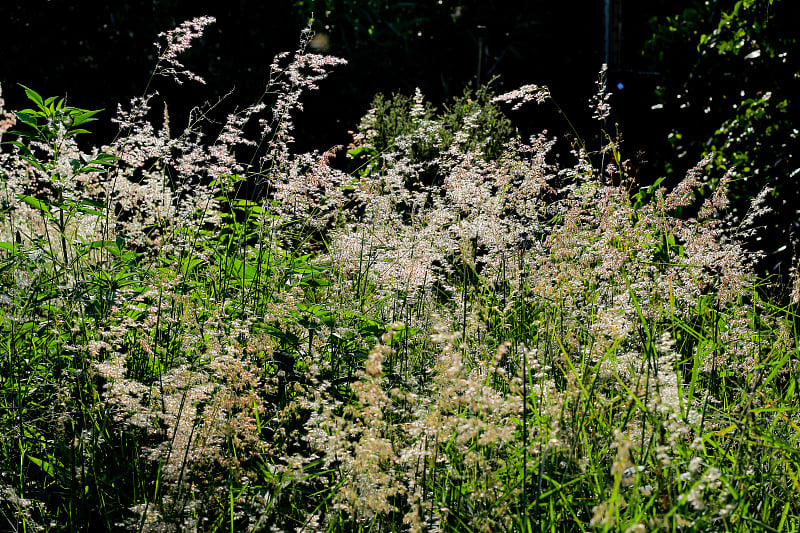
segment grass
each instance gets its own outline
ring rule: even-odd
[[[420,94],[392,102],[380,98],[354,135],[349,173],[332,164],[333,154],[291,152],[291,117],[303,92],[311,89],[338,60],[305,53],[308,33],[296,55],[276,58],[262,101],[230,114],[220,128],[198,114],[178,136],[149,120],[156,96],[136,99],[116,116],[121,134],[104,148],[82,148],[76,140],[95,114],[25,89],[33,107],[5,117],[0,167],[3,190],[0,237],[0,365],[2,369],[0,531],[122,530],[285,531],[797,531],[800,513],[795,307],[766,301],[739,240],[747,226],[725,216],[727,175],[711,190],[701,161],[675,189],[634,186],[614,142],[591,154],[577,142],[572,164],[555,166],[546,133],[527,140],[515,137],[499,106],[534,99],[547,106],[547,89],[530,86],[495,99],[486,91],[459,100],[454,110],[438,115]],[[211,19],[198,19],[167,33],[155,73],[198,81],[176,58]]]

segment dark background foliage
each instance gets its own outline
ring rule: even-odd
[[[653,167],[663,174],[673,175],[685,168],[685,163],[706,155],[713,156],[716,176],[735,166],[736,178],[732,188],[733,210],[743,217],[750,202],[765,186],[773,189],[766,199],[764,213],[755,219],[759,230],[746,240],[749,247],[767,254],[759,263],[759,271],[785,279],[799,251],[800,166],[795,155],[798,151],[798,114],[792,98],[800,92],[800,65],[797,23],[800,18],[800,3],[786,0],[740,0],[724,2],[695,2],[652,24],[652,36],[646,44],[645,53],[661,72],[654,96],[662,107],[659,111],[669,122],[665,144],[650,152],[656,157]]]
[[[67,94],[73,106],[115,108],[116,103],[141,94],[155,61],[155,36],[194,16],[211,15],[218,19],[185,57],[185,63],[207,79],[207,86],[185,85],[176,89],[168,80],[156,80],[155,87],[168,98],[172,116],[204,100],[213,100],[236,87],[234,101],[244,103],[260,94],[270,61],[277,52],[295,49],[299,32],[313,15],[315,30],[325,34],[329,53],[349,59],[349,66],[336,72],[321,92],[309,101],[301,137],[322,146],[345,140],[347,129],[352,129],[376,93],[411,92],[419,86],[428,99],[438,103],[463,92],[464,87],[499,76],[495,90],[509,90],[527,82],[548,86],[572,121],[583,125],[597,72],[603,61],[603,0],[555,2],[549,0],[484,2],[480,0],[451,0],[416,2],[389,2],[385,0],[288,0],[279,2],[195,0],[154,0],[135,2],[34,0],[10,3],[3,13],[8,23],[0,74],[9,108],[24,98],[16,83],[22,83],[45,95]],[[650,36],[648,18],[667,12],[668,1],[660,0],[626,10],[624,57],[630,69],[643,69],[642,43]],[[560,128],[563,121],[553,121],[551,127]]]
[[[718,173],[735,164],[741,176],[735,188],[735,207],[740,210],[765,185],[774,186],[769,215],[761,221],[765,229],[750,244],[771,254],[761,268],[785,274],[796,236],[798,193],[796,112],[790,97],[798,92],[797,23],[800,8],[795,0],[607,0],[530,1],[438,0],[395,2],[384,0],[224,0],[155,0],[103,2],[92,0],[31,0],[3,3],[5,33],[0,76],[8,109],[26,106],[19,82],[46,96],[67,94],[71,106],[103,109],[110,118],[118,103],[142,94],[155,61],[155,36],[194,16],[211,15],[218,20],[183,58],[188,67],[205,77],[208,85],[186,84],[180,87],[163,78],[151,85],[167,99],[174,128],[184,124],[190,108],[205,101],[213,102],[234,87],[231,104],[245,105],[259,96],[273,55],[295,48],[299,33],[313,15],[321,49],[349,60],[348,67],[337,70],[320,91],[307,98],[305,112],[298,120],[298,149],[323,148],[345,143],[377,92],[410,94],[419,86],[430,102],[443,102],[463,93],[464,88],[498,77],[493,86],[498,93],[530,82],[549,87],[557,103],[592,148],[600,147],[600,128],[591,122],[588,104],[600,66],[605,60],[604,6],[611,5],[617,16],[612,32],[617,44],[608,79],[615,111],[608,129],[619,123],[624,157],[632,160],[631,171],[643,185],[663,175],[674,181],[706,153],[714,155]],[[575,134],[551,105],[511,114],[523,134],[546,130],[564,138]],[[108,121],[99,121],[94,129],[100,143],[115,133]]]

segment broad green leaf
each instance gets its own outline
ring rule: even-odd
[[[354,157],[358,156],[362,154],[374,155],[378,152],[374,148],[362,146],[349,150],[348,150],[347,154]]]
[[[40,210],[47,216],[52,219],[54,218],[49,209],[49,205],[45,202],[34,197],[26,195],[19,195],[19,198],[25,203],[36,209]]]
[[[55,469],[53,465],[49,462],[42,460],[30,455],[27,455],[28,459],[37,466],[43,471],[51,477],[55,477]]]
[[[116,242],[109,240],[97,240],[99,241],[94,241],[89,244],[89,249],[106,248],[116,248]]]
[[[400,341],[411,337],[423,331],[420,329],[408,327],[403,327],[394,331],[392,339],[394,341]]]
[[[181,269],[186,276],[190,273],[195,270],[195,268],[203,263],[203,260],[197,258],[193,258],[186,261],[184,261]]]
[[[260,205],[255,202],[250,201],[245,199],[235,200],[231,201],[231,206],[236,208],[243,209],[258,207]]]
[[[96,120],[92,116],[102,111],[102,109],[96,110],[87,111],[76,116],[72,120],[72,125],[75,126],[88,122]]]
[[[39,170],[44,172],[44,168],[43,167],[35,158],[22,155],[21,158],[23,159]]]
[[[36,103],[40,108],[44,108],[44,103],[42,97],[37,93],[31,89],[25,86],[20,84],[21,87],[25,90],[26,94],[30,100]]]
[[[123,249],[119,247],[107,247],[108,252],[122,261],[129,262],[134,260],[137,258],[142,256],[144,254],[128,251]]]
[[[65,136],[65,137],[69,137],[74,136],[81,133],[90,133],[90,131],[82,129],[77,129],[73,130],[70,130]]]
[[[232,273],[238,278],[242,277],[247,280],[251,280],[255,277],[257,270],[254,266],[248,263],[245,263],[238,259],[234,259]]]
[[[24,154],[30,157],[33,155],[29,148],[25,145],[17,141],[9,141],[1,143],[4,144],[8,144],[16,146],[22,150]],[[20,134],[13,130],[8,133],[16,134]]]
[[[32,114],[21,111],[19,112],[15,112],[16,117],[25,124],[37,129],[38,131],[37,124],[37,120]]]
[[[291,346],[297,346],[300,341],[299,337],[295,334],[291,332],[285,332],[277,328],[272,326],[267,325],[263,327],[263,331],[268,334],[285,343]]]
[[[330,286],[331,282],[327,280],[316,278],[310,278],[301,280],[300,284],[305,286],[314,287],[323,287]]]
[[[91,166],[85,166],[76,170],[76,173],[81,173],[96,172],[101,172],[105,169],[99,167]]]
[[[78,207],[77,205],[78,210],[84,213],[89,214],[100,216],[104,216],[106,214],[103,212],[105,205],[101,202],[94,201],[94,200],[85,199],[80,201]]]
[[[109,164],[112,162],[120,160],[120,157],[105,153],[101,153],[96,156],[96,159],[89,161],[89,163],[93,163],[97,162],[98,163]]]
[[[115,162],[121,158],[107,154],[99,154],[96,158],[86,162],[84,168],[83,166],[78,172],[100,171],[103,169],[96,167],[89,166],[94,165],[113,166]]]

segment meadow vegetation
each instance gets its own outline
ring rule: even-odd
[[[503,110],[552,105],[547,88],[530,85],[497,97],[487,88],[467,94],[440,112],[420,94],[376,99],[346,148],[299,154],[292,151],[292,117],[302,109],[301,98],[343,60],[306,52],[311,32],[304,32],[297,52],[276,57],[260,101],[231,109],[222,123],[209,120],[210,106],[196,109],[186,127],[170,123],[167,103],[149,92],[116,110],[119,135],[104,147],[85,146],[81,139],[100,112],[74,108],[23,87],[32,108],[10,113],[0,104],[0,278],[0,435],[0,531],[622,531],[798,531],[800,516],[797,374],[796,286],[791,303],[766,300],[741,241],[759,223],[759,197],[741,219],[728,215],[726,193],[736,169],[717,175],[709,158],[698,163],[674,189],[636,184],[613,137],[592,148],[576,135],[569,162],[552,157],[555,141],[545,131],[526,140],[516,135]],[[214,19],[198,18],[159,36],[159,60],[153,74],[199,82],[178,58]],[[608,109],[601,77],[596,110],[599,128]]]

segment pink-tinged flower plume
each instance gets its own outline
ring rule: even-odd
[[[169,32],[162,32],[157,36],[166,43],[158,42],[154,43],[159,52],[159,59],[154,72],[155,75],[171,76],[178,84],[182,84],[181,76],[205,84],[204,79],[187,69],[178,60],[178,55],[189,49],[193,39],[201,37],[206,26],[217,21],[214,17],[203,16],[185,22]]]
[[[11,113],[5,111],[4,106],[4,101],[2,98],[2,87],[0,87],[0,140],[2,139],[2,135],[12,127],[16,124],[16,117]]]
[[[549,91],[546,87],[542,87],[531,84],[523,86],[516,90],[497,96],[491,100],[494,103],[500,102],[505,103],[514,103],[512,110],[517,110],[530,101],[536,100],[537,104],[542,104],[550,95]]]

